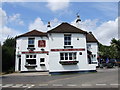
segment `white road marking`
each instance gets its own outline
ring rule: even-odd
[[[63,84],[53,84],[53,86],[63,86]]]
[[[1,87],[3,85],[1,84],[0,84]]]
[[[67,84],[67,86],[78,86],[75,84]]]
[[[1,87],[9,87],[13,85],[14,84],[7,84],[5,85]]]
[[[107,84],[96,84],[96,86],[105,86]]]
[[[48,86],[48,84],[39,84],[39,86]]]
[[[33,85],[28,86],[28,88],[30,88],[36,85],[31,84]]]
[[[17,84],[14,86],[11,87],[20,87],[24,85],[22,84]]]
[[[27,86],[21,86],[24,88],[29,87]]]
[[[115,85],[116,86],[120,85],[120,84],[109,84],[113,86]]]
[[[31,88],[32,84],[27,84],[21,87],[23,87],[23,88],[27,87]]]
[[[90,84],[82,84],[82,86],[93,86]]]

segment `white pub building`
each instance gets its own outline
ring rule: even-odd
[[[97,58],[98,46],[97,44],[98,42],[91,32],[89,32],[89,33],[71,25],[65,22],[58,26],[46,32],[41,32],[37,30],[33,30],[24,34],[20,35],[16,37],[16,54],[15,67],[15,71],[21,71],[19,72],[30,71],[47,71],[51,73],[62,72],[82,71],[96,71],[96,67],[98,64]]]

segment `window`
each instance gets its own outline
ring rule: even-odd
[[[60,60],[64,60],[64,53],[60,53]]]
[[[29,48],[34,47],[34,44],[35,38],[28,38],[28,46]]]
[[[71,45],[71,35],[64,35],[64,45]]]
[[[40,58],[40,66],[45,66],[45,62],[44,64],[45,61],[45,58]]]
[[[97,62],[96,55],[97,54],[92,54],[94,55],[88,55],[88,60],[89,64],[97,64],[96,60]]]
[[[96,61],[96,54],[93,54],[92,57],[92,61]]]
[[[87,44],[87,48],[88,50],[91,49],[91,44]]]
[[[45,62],[45,59],[44,58],[40,58],[40,62]]]
[[[26,64],[36,64],[36,55],[26,55]]]
[[[70,60],[76,60],[76,52],[71,52],[67,53],[68,52],[64,53],[60,53],[60,60],[67,60],[65,61]]]

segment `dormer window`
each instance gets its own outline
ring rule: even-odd
[[[64,45],[71,45],[71,34],[65,34],[64,37]]]
[[[28,48],[34,48],[34,44],[35,38],[28,38]]]

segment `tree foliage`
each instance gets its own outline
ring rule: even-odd
[[[111,45],[110,46],[106,46],[99,43],[98,45],[99,47],[99,55],[102,56],[100,57],[104,59],[109,58],[120,59],[120,40],[116,40],[114,37],[111,41]]]
[[[4,42],[2,46],[2,71],[5,72],[9,71],[10,69],[14,69],[15,63],[15,39],[13,38],[7,38]]]

